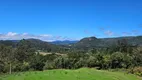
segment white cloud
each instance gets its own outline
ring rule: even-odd
[[[129,36],[133,34],[129,32],[122,32],[122,36]]]
[[[18,34],[13,32],[9,32],[8,31],[7,36],[14,36]]]
[[[133,30],[129,32],[122,32],[122,36],[133,36],[140,35],[140,32],[137,30]]]
[[[10,32],[6,33],[1,33],[0,36],[0,40],[14,40],[27,39],[32,38],[39,39],[45,41],[49,41],[62,40],[76,40],[74,39],[67,38],[60,36],[54,36],[47,34],[36,35],[25,33],[20,34],[18,33],[13,32]]]
[[[23,36],[28,35],[28,33],[24,33],[22,34]]]
[[[134,35],[138,35],[139,33],[139,31],[137,30],[132,30],[132,34]]]
[[[113,36],[114,34],[112,31],[108,30],[103,33],[108,36]]]
[[[39,36],[43,37],[51,37],[53,35],[44,34]]]

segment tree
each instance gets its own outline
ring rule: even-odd
[[[116,52],[112,54],[111,57],[111,68],[122,68],[122,64],[121,64],[123,61],[124,57],[123,53],[119,52]]]
[[[77,69],[83,67],[87,67],[86,60],[82,58],[81,58],[74,64],[74,68]]]
[[[1,60],[0,62],[0,73],[5,71],[3,71],[4,69],[4,64]]]
[[[107,69],[110,68],[111,62],[111,60],[110,55],[104,55],[103,57],[103,61],[102,65],[103,63],[103,68]]]
[[[142,47],[138,47],[133,50],[133,54],[131,54],[133,58],[133,65],[136,66],[142,66]]]
[[[15,59],[14,56],[14,49],[10,46],[6,46],[2,45],[1,47],[0,45],[0,59],[1,63],[4,63],[2,64],[8,66],[9,65],[9,74],[11,74],[12,70],[12,61],[13,63]],[[8,70],[8,69],[4,69],[7,70]]]
[[[32,60],[30,62],[30,68],[35,70],[42,71],[45,65],[43,59],[42,55],[38,54],[36,55],[33,57],[32,56]]]
[[[92,67],[97,67],[97,63],[98,65],[97,60],[94,56],[89,56],[89,58],[87,60],[87,66],[91,68]]]

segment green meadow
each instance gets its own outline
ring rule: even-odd
[[[81,68],[83,69],[73,70],[68,70],[60,69],[54,70],[38,71],[22,72],[18,73],[14,73],[10,75],[4,75],[0,77],[0,80],[142,80],[142,78],[136,76],[131,74],[127,74],[122,72],[114,72],[102,70],[91,69],[85,68]]]

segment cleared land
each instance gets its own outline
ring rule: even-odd
[[[1,76],[0,80],[142,80],[141,78],[131,74],[128,74],[120,72],[112,72],[100,70],[91,69],[83,68],[82,69],[74,70],[50,70],[44,71],[38,72],[40,71],[27,72],[17,73],[10,75]]]

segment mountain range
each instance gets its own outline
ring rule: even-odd
[[[54,51],[63,50],[66,48],[82,49],[98,48],[101,48],[113,46],[117,45],[117,44],[119,41],[127,43],[128,45],[135,46],[142,46],[142,36],[132,36],[130,37],[124,37],[108,38],[104,38],[88,37],[84,38],[79,41],[68,41],[70,40],[60,41],[46,42],[41,40],[35,39],[25,39],[25,41],[28,41],[30,45],[38,50]],[[9,46],[16,46],[17,43],[21,41],[19,40],[0,40],[0,45],[3,44]]]
[[[50,42],[50,43],[58,45],[65,45],[74,44],[80,41],[75,40],[77,41],[73,40],[75,41],[65,40],[63,41],[56,41]]]

